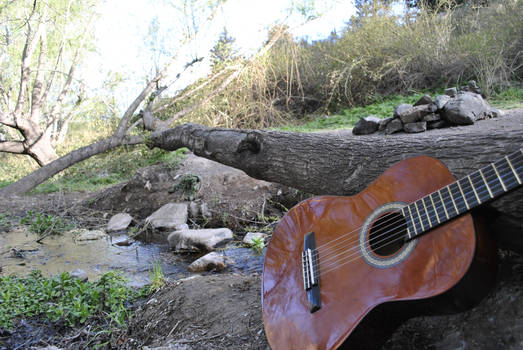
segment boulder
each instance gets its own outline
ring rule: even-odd
[[[423,132],[427,130],[427,123],[423,121],[424,122],[420,122],[410,123],[404,124],[404,131],[408,133],[416,133]]]
[[[445,105],[451,98],[450,96],[446,95],[438,95],[435,99],[435,101],[434,102],[437,108],[437,110],[442,110]]]
[[[441,112],[442,118],[452,124],[459,125],[468,125],[472,124],[479,119],[485,118],[490,108],[490,107],[479,94],[468,92],[462,92],[447,102]]]
[[[373,133],[377,131],[379,127],[380,118],[379,118],[375,116],[367,116],[369,117],[362,118],[356,123],[352,131],[353,135],[365,135]]]
[[[227,258],[223,255],[215,252],[211,252],[201,257],[193,262],[188,266],[188,270],[192,272],[198,272],[215,270],[216,271],[221,271],[227,267]]]
[[[432,103],[433,102],[431,97],[429,96],[431,95],[425,95],[419,99],[413,106],[427,105]]]
[[[171,233],[168,237],[169,247],[177,252],[191,252],[210,251],[223,244],[233,239],[233,235],[231,230],[227,228],[218,228],[216,229],[179,230]]]
[[[150,225],[156,229],[176,229],[181,228],[186,224],[188,213],[188,208],[187,204],[183,203],[168,203],[163,206],[145,219],[145,223]]]
[[[385,134],[390,134],[403,130],[403,124],[400,119],[394,119],[388,123],[385,129]]]
[[[125,230],[129,226],[133,219],[132,216],[127,213],[119,213],[113,216],[112,216],[108,223],[106,227],[106,232],[111,232]]]
[[[261,239],[265,240],[265,239],[267,236],[267,234],[260,232],[249,232],[244,236],[243,243],[250,245],[252,245],[253,244],[255,240]]]
[[[90,230],[82,229],[75,232],[76,234],[75,240],[80,242],[85,241],[97,240],[102,239],[107,237],[107,236],[103,231],[99,230]]]

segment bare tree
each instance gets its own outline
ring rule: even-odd
[[[0,80],[0,122],[7,130],[4,140],[0,141],[0,152],[4,152],[28,155],[42,166],[56,159],[55,145],[67,133],[67,127],[83,98],[83,89],[79,86],[74,86],[74,74],[90,38],[88,29],[94,12],[94,2],[89,0],[80,3],[70,0],[49,3],[36,1],[8,2],[0,12],[0,19],[3,28],[0,45],[0,62],[2,69]]]

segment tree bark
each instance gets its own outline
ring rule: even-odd
[[[474,125],[435,130],[419,134],[406,134],[354,136],[349,131],[310,133],[294,133],[271,131],[210,128],[192,124],[186,124],[165,131],[152,134],[150,145],[171,151],[185,146],[197,155],[243,170],[252,177],[282,184],[313,194],[350,195],[360,192],[389,167],[399,161],[417,155],[429,155],[442,160],[458,179],[523,147],[523,111],[518,111],[499,119],[478,122]],[[492,217],[491,223],[496,229],[501,242],[523,251],[523,190],[519,189],[482,208]]]

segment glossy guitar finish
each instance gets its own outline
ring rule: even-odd
[[[417,239],[415,247],[404,260],[390,267],[375,267],[365,261],[358,249],[358,237],[361,226],[376,208],[391,202],[410,203],[456,180],[443,163],[433,158],[421,156],[402,161],[385,172],[365,190],[353,197],[331,196],[316,197],[302,202],[288,212],[275,229],[266,253],[262,282],[262,304],[266,335],[273,350],[332,349],[339,347],[369,311],[380,304],[391,301],[425,299],[447,292],[464,277],[473,262],[486,267],[486,272],[476,273],[473,279],[483,278],[485,283],[477,283],[474,287],[491,284],[495,270],[495,254],[494,245],[476,229],[471,214],[466,214],[435,228]],[[314,313],[310,313],[307,295],[304,290],[301,259],[304,235],[311,231],[315,232],[316,245],[320,246],[352,231],[355,238],[349,240],[350,248],[359,253],[347,260],[340,257],[340,264],[334,269],[320,276],[321,309]]]

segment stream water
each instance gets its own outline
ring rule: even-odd
[[[128,234],[122,234],[107,236],[101,239],[84,241],[75,240],[73,235],[68,233],[58,236],[46,237],[41,244],[37,242],[38,236],[30,232],[25,227],[19,227],[7,232],[0,233],[0,275],[4,276],[9,274],[24,275],[35,269],[40,270],[45,275],[51,275],[78,270],[83,270],[91,280],[95,280],[98,276],[106,272],[116,270],[121,272],[128,280],[130,286],[141,286],[148,283],[153,266],[159,263],[165,276],[171,279],[175,279],[188,276],[187,266],[196,259],[197,255],[178,255],[170,251],[167,244],[151,243],[129,240]],[[236,272],[260,272],[263,264],[263,256],[254,255],[251,250],[246,248],[231,247],[221,251],[235,261],[229,270]]]

